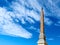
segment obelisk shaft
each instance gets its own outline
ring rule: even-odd
[[[40,24],[40,29],[41,27],[40,32],[40,33],[44,33],[44,14],[43,9],[41,9],[41,13]]]
[[[48,45],[46,43],[46,39],[44,33],[44,12],[42,7],[41,11],[41,15],[40,22],[40,33],[39,38],[38,45]]]

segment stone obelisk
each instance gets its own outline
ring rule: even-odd
[[[46,40],[46,38],[44,32],[44,12],[42,7],[41,11],[41,15],[40,22],[40,33],[38,43],[38,45],[47,45]]]

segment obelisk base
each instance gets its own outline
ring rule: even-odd
[[[38,45],[47,45],[46,41],[43,40],[45,39],[41,39],[38,41]]]

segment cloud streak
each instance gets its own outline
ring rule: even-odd
[[[12,12],[7,11],[5,8],[1,8],[0,6],[0,25],[2,30],[1,30],[0,34],[8,35],[13,36],[19,37],[23,37],[29,39],[27,38],[31,38],[32,34],[26,30],[20,25],[18,25],[14,23],[13,22],[12,18],[11,17],[12,15],[11,14]],[[13,14],[14,14],[15,13],[13,13]],[[14,17],[14,16],[13,15],[13,17]],[[18,21],[17,20],[17,22],[18,22]]]

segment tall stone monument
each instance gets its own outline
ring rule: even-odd
[[[44,31],[44,12],[42,7],[41,11],[41,15],[40,22],[40,33],[38,43],[38,45],[47,45],[46,40],[45,34]]]

